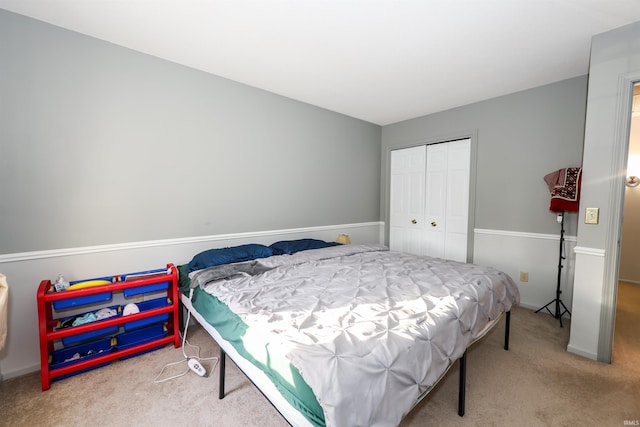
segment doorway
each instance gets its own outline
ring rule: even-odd
[[[627,159],[627,182],[624,197],[618,275],[615,322],[612,360],[621,363],[626,363],[640,354],[640,336],[636,325],[640,323],[640,266],[637,262],[637,237],[640,233],[640,186],[636,182],[640,183],[640,178],[630,180],[630,176],[640,177],[640,83],[635,83],[633,91],[633,100]]]

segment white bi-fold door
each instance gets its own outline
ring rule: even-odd
[[[391,154],[390,211],[390,248],[396,250],[422,255],[427,255],[457,261],[466,262],[467,256],[469,197],[470,139],[395,150]]]
[[[426,242],[424,238],[424,221],[425,199],[426,145],[391,151],[390,186],[390,249],[417,254],[424,254],[426,250]]]

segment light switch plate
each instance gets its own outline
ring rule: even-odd
[[[598,224],[599,216],[599,208],[586,208],[586,212],[585,221],[586,224]]]

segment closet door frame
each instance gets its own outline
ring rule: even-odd
[[[386,185],[385,198],[384,202],[386,219],[385,224],[385,242],[388,246],[390,239],[390,208],[391,176],[390,172],[391,168],[391,152],[395,150],[414,147],[424,145],[428,145],[448,142],[465,139],[470,139],[469,191],[467,246],[467,251],[466,262],[473,262],[474,242],[475,217],[476,195],[476,189],[478,142],[477,129],[459,132],[418,141],[390,146],[386,148]]]

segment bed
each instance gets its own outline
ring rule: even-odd
[[[179,267],[182,303],[221,347],[220,376],[220,398],[224,397],[224,363],[227,356],[247,375],[290,424],[313,426],[398,425],[411,409],[424,398],[456,361],[460,359],[460,379],[459,414],[464,415],[464,381],[467,347],[484,336],[506,312],[505,349],[508,349],[509,312],[519,301],[518,287],[510,277],[496,269],[391,251],[381,245],[337,245],[312,239],[276,242],[269,247],[255,244],[209,250],[195,256],[190,263]]]

